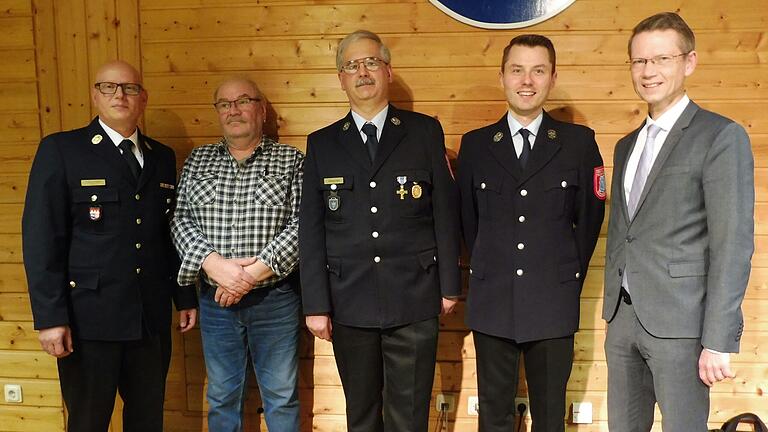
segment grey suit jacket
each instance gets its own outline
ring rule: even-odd
[[[620,299],[622,272],[626,272],[634,309],[642,325],[653,336],[668,338],[701,338],[704,347],[723,352],[737,352],[743,328],[741,306],[750,273],[750,262],[754,247],[754,164],[749,138],[742,127],[729,119],[703,109],[691,101],[670,131],[648,177],[634,219],[629,219],[623,184],[626,164],[641,127],[617,142],[614,157],[614,173],[606,255],[603,318],[610,322],[615,315]]]

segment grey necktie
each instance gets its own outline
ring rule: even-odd
[[[374,160],[377,149],[378,144],[377,135],[377,128],[374,124],[370,123],[365,123],[362,127],[362,131],[367,137],[366,146],[369,153],[370,159],[372,161]]]
[[[134,179],[138,179],[139,175],[141,171],[141,167],[136,157],[132,151],[133,142],[125,138],[118,146],[122,152],[122,156],[126,161],[134,178]]]
[[[638,163],[637,169],[634,176],[627,205],[630,218],[634,217],[642,193],[648,176],[653,164],[653,158],[655,139],[661,129],[658,125],[653,124],[648,127],[646,141]]]
[[[527,163],[527,161],[531,151],[531,147],[529,139],[531,132],[525,128],[521,128],[519,131],[523,139],[523,143],[521,152],[519,156],[519,162],[522,168],[524,169]]]

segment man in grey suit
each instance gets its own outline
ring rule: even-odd
[[[643,125],[617,142],[614,157],[614,175],[606,257],[603,317],[608,323],[605,347],[608,366],[608,419],[610,432],[649,431],[652,427],[655,401],[659,404],[664,432],[706,431],[709,407],[709,386],[732,376],[729,353],[738,351],[743,325],[741,307],[750,271],[750,260],[753,252],[754,168],[749,138],[741,126],[728,119],[700,108],[686,96],[684,84],[697,65],[694,33],[676,13],[661,13],[643,20],[634,29],[629,42],[631,73],[636,93],[648,104],[648,117]]]

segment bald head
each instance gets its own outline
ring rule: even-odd
[[[91,89],[92,102],[98,113],[99,117],[105,124],[125,137],[129,137],[136,130],[139,120],[145,109],[148,97],[146,91],[141,86],[142,80],[138,71],[128,63],[120,60],[116,60],[103,64],[96,72],[94,85]],[[139,85],[139,91],[136,95],[134,86],[129,87],[130,94],[126,94],[126,84]],[[103,86],[98,90],[95,85],[100,83],[111,83],[113,86]]]
[[[142,84],[142,78],[138,71],[130,64],[121,60],[114,60],[101,65],[96,73],[95,83],[107,81],[105,77],[110,75],[115,72],[120,73],[127,77],[131,77],[130,83]]]

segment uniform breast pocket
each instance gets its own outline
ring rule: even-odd
[[[322,194],[325,208],[325,221],[333,223],[341,223],[346,221],[351,217],[352,211],[352,202],[354,186],[354,178],[351,176],[336,176],[334,177],[325,177],[319,188]]]
[[[260,175],[257,181],[257,185],[254,197],[255,203],[261,205],[271,207],[279,206],[285,204],[288,196],[289,179],[289,175]]]
[[[414,218],[431,216],[432,212],[431,198],[432,194],[432,182],[430,172],[425,170],[410,170],[396,173],[392,183],[394,190],[393,198],[395,203],[394,208],[398,209],[398,212],[401,216]]]
[[[200,206],[212,204],[216,197],[217,181],[217,174],[213,172],[207,172],[193,175],[188,186],[188,200],[194,204]]]
[[[576,196],[579,186],[578,172],[575,170],[570,170],[557,173],[548,180],[545,196],[547,207],[547,214],[553,219],[559,219],[563,217],[571,215],[574,209]]]
[[[74,208],[73,208],[75,224],[82,228],[84,232],[99,233],[116,231],[120,229],[119,222],[119,215],[120,207],[119,194],[117,188],[83,188],[72,190]]]
[[[502,217],[503,211],[494,211],[494,208],[498,209],[502,209],[501,197],[503,182],[503,177],[481,176],[474,179],[474,187],[478,208],[478,216],[482,219],[490,219]]]

